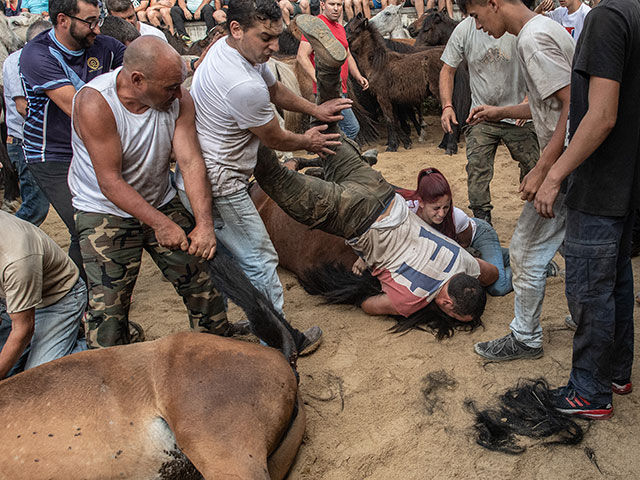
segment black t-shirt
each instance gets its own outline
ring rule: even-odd
[[[566,204],[571,208],[594,215],[611,216],[623,216],[640,205],[640,2],[636,0],[604,0],[588,14],[575,51],[572,75],[569,123],[569,134],[571,139],[588,108],[589,81],[591,76],[614,80],[620,83],[618,114],[616,125],[605,140],[593,154],[569,176]]]

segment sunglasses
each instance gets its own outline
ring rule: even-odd
[[[100,17],[97,18],[93,20],[86,20],[72,15],[64,14],[68,17],[79,21],[84,23],[88,25],[91,30],[95,29],[96,27],[100,27],[102,26],[104,22],[104,18]]]

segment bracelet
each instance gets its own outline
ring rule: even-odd
[[[454,109],[453,108],[453,105],[451,104],[447,104],[449,105],[444,105],[446,106],[442,107],[442,112],[446,111],[445,110],[445,109],[450,108]]]

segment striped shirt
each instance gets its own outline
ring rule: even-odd
[[[87,49],[72,51],[61,44],[55,37],[54,28],[38,35],[24,47],[20,63],[20,73],[25,90],[28,106],[28,113],[24,126],[24,150],[26,163],[35,163],[49,161],[70,162],[72,157],[71,140],[71,118],[63,111],[46,95],[47,91],[71,85],[78,90],[88,81],[121,65],[125,48],[121,43],[110,37],[98,35],[93,45]]]

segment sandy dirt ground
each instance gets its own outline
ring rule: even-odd
[[[490,297],[483,319],[484,327],[470,334],[462,332],[439,343],[431,334],[416,330],[402,336],[387,333],[393,322],[390,318],[373,318],[352,307],[323,305],[322,299],[305,294],[294,276],[283,270],[279,271],[285,292],[285,308],[288,319],[301,330],[317,324],[324,330],[324,342],[313,355],[301,358],[298,363],[308,420],[304,441],[289,475],[291,480],[332,479],[427,479],[472,478],[498,480],[511,478],[540,479],[640,478],[640,416],[640,393],[614,398],[615,415],[611,420],[594,423],[579,446],[547,446],[525,439],[526,453],[515,456],[487,451],[475,444],[472,428],[473,418],[462,403],[471,398],[482,406],[492,402],[521,378],[544,376],[552,385],[565,384],[570,370],[572,333],[562,322],[567,312],[563,277],[548,279],[542,317],[545,356],[537,360],[519,360],[501,364],[487,363],[473,352],[473,344],[506,335],[513,313],[513,293],[503,297]],[[432,165],[441,170],[451,183],[455,205],[468,211],[464,144],[457,155],[447,156],[436,148],[441,136],[438,119],[430,116],[427,142],[393,153],[380,153],[378,167],[390,182],[413,188],[418,170]],[[147,339],[154,339],[189,328],[185,308],[170,284],[164,281],[149,256],[145,257],[134,295],[131,318],[144,326]],[[508,245],[522,206],[518,193],[518,169],[503,146],[499,148],[495,163],[495,176],[492,183],[493,221],[504,247]],[[69,237],[54,211],[42,226],[60,245],[67,246]],[[229,315],[232,321],[243,319],[243,313],[232,304]],[[638,285],[640,265],[636,258],[634,265]],[[564,264],[559,254],[555,259],[563,268]],[[384,145],[369,145],[378,149],[384,152]]]

